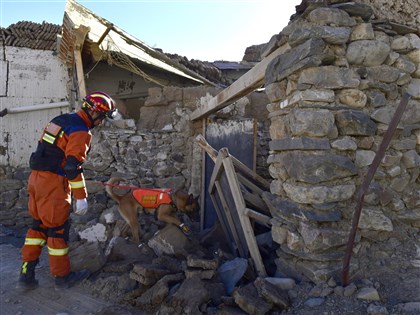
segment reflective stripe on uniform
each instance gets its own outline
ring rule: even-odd
[[[85,186],[85,181],[83,180],[81,181],[69,181],[70,185],[72,189],[79,188],[84,188]]]
[[[27,273],[27,268],[28,262],[24,262],[22,265],[22,273],[25,274]]]
[[[25,238],[24,246],[25,245],[33,245],[44,246],[46,243],[47,242],[43,239],[39,238]]]
[[[47,142],[51,144],[55,144],[54,143],[56,139],[56,138],[46,133],[45,133],[42,139]]]
[[[68,246],[67,248],[60,249],[56,249],[49,247],[48,248],[48,254],[54,256],[63,256],[68,254],[69,250]]]

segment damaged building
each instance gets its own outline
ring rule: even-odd
[[[299,283],[310,283],[311,296],[326,307],[330,299],[355,298],[355,312],[374,314],[375,307],[380,307],[383,313],[410,314],[419,310],[420,224],[420,10],[417,1],[303,1],[297,8],[288,25],[264,45],[249,48],[242,63],[215,63],[192,61],[151,48],[74,1],[68,1],[62,26],[24,22],[2,29],[1,92],[2,108],[0,225],[21,229],[29,226],[32,220],[27,213],[27,160],[45,123],[58,114],[78,109],[80,97],[90,90],[110,91],[123,118],[95,129],[91,152],[84,166],[90,207],[85,217],[72,216],[73,227],[71,235],[73,268],[90,268],[98,276],[84,284],[87,289],[114,302],[154,313],[192,314],[242,311],[248,314],[283,312],[298,304]],[[192,226],[193,238],[186,238],[175,226],[164,226],[152,217],[139,217],[144,243],[139,249],[134,245],[114,202],[106,195],[104,183],[111,177],[122,177],[125,185],[139,187],[183,187],[200,200],[201,209],[196,216],[181,215]],[[30,136],[24,138],[16,135],[16,125]],[[197,293],[197,299],[190,301],[191,292]],[[115,187],[121,195],[129,190]]]

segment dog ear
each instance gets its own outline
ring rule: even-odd
[[[189,194],[188,200],[188,204],[193,204],[194,200],[193,194]]]

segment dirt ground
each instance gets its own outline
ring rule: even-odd
[[[36,277],[39,281],[39,288],[22,293],[15,288],[18,277],[21,264],[20,249],[23,241],[23,237],[16,237],[2,227],[0,230],[0,315],[72,315],[111,314],[131,314],[126,306],[115,305],[100,297],[91,295],[84,287],[82,283],[71,288],[60,291],[54,290],[54,281],[49,272],[48,257],[45,250],[41,255],[39,264],[36,269]],[[142,314],[139,311],[135,314]]]
[[[282,311],[271,311],[265,314],[304,315],[345,315],[349,314],[392,315],[415,315],[420,314],[420,275],[418,266],[408,266],[407,261],[414,257],[420,264],[420,247],[417,253],[408,248],[395,257],[394,266],[389,265],[379,281],[370,281],[376,277],[374,273],[375,267],[372,263],[372,277],[361,280],[351,284],[354,288],[354,293],[346,294],[345,289],[333,281],[319,285],[307,282],[298,283],[294,288],[288,291],[290,302],[290,307]],[[36,270],[37,277],[40,283],[38,288],[23,294],[14,288],[19,274],[20,262],[20,247],[24,237],[16,237],[0,230],[0,315],[135,315],[149,315],[139,308],[128,304],[115,304],[110,297],[95,289],[95,279],[91,278],[72,288],[60,291],[54,291],[53,280],[49,274],[48,258],[44,250]],[[230,314],[248,314],[225,296],[221,307],[204,309],[201,314],[225,315]],[[361,299],[357,297],[357,292],[364,288],[370,288],[376,290],[380,296],[380,300]],[[164,311],[159,311],[155,314],[166,315]],[[399,269],[394,267],[400,265]],[[251,314],[261,314],[257,312]]]
[[[1,301],[0,308],[1,315],[27,315],[41,315],[65,313],[70,314],[93,314],[99,308],[107,306],[107,302],[88,296],[79,286],[61,291],[55,291],[53,279],[49,275],[48,257],[42,257],[39,266],[36,270],[37,277],[39,281],[39,286],[37,289],[22,293],[15,289],[16,281],[19,275],[20,257],[19,249],[12,245],[3,243],[0,247],[0,259],[1,263],[0,270]]]

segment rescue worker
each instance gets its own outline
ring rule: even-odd
[[[69,249],[68,245],[70,224],[69,219],[71,207],[71,196],[76,200],[74,214],[85,215],[88,209],[87,194],[82,166],[89,150],[92,136],[90,130],[96,126],[100,125],[105,118],[114,118],[116,111],[114,100],[104,92],[92,92],[84,97],[81,109],[77,112],[63,114],[53,118],[45,128],[39,141],[36,151],[31,154],[29,163],[32,170],[28,182],[29,201],[28,206],[29,212],[33,219],[32,227],[28,229],[24,244],[21,250],[23,263],[18,281],[17,288],[22,290],[35,289],[39,283],[35,278],[35,269],[44,246],[47,245],[49,258],[50,271],[55,280],[55,289],[67,288],[90,275],[86,269],[75,273],[70,271]]]

